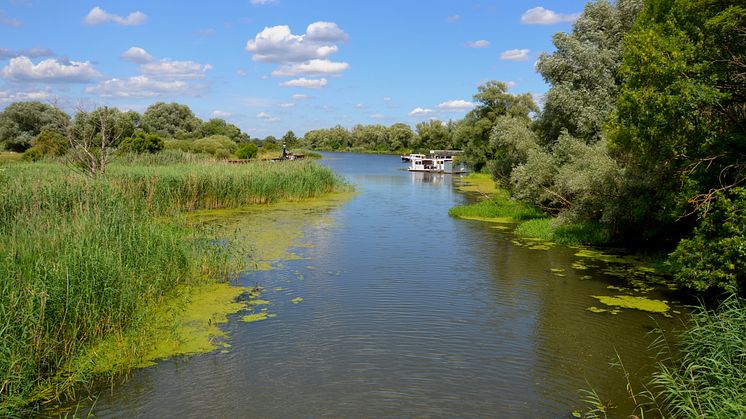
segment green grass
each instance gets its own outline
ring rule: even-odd
[[[508,192],[503,190],[499,190],[491,195],[490,199],[484,200],[473,204],[457,206],[449,210],[449,215],[464,218],[468,217],[475,218],[508,218],[518,221],[528,220],[547,217],[541,211],[510,198]]]
[[[520,223],[514,231],[518,236],[538,238],[562,244],[575,244],[596,245],[607,244],[610,240],[610,236],[607,228],[602,225],[596,223],[574,224],[558,224],[556,219],[550,218],[543,218],[530,220]]]
[[[667,342],[661,338],[658,342],[661,360],[653,380],[655,398],[665,414],[675,417],[726,418],[744,417],[746,410],[746,300],[731,295],[717,310],[711,310],[701,307],[693,312],[687,329],[680,333],[676,348],[669,348]]]
[[[63,165],[50,163],[35,164],[21,163],[5,165],[0,173],[0,345],[0,416],[26,414],[29,405],[58,397],[66,388],[60,388],[54,377],[70,359],[106,336],[125,332],[137,327],[148,307],[161,303],[168,291],[181,284],[196,283],[211,278],[225,278],[230,270],[238,267],[226,248],[213,242],[209,231],[189,226],[180,214],[189,209],[237,207],[249,204],[305,199],[341,189],[341,180],[329,170],[309,162],[285,162],[281,164],[231,165],[206,161],[163,165],[141,162],[112,165],[105,177],[94,180],[74,174]]]

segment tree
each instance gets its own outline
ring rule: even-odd
[[[113,147],[121,140],[129,125],[118,110],[106,107],[100,107],[91,112],[79,111],[66,131],[66,135],[70,146],[70,151],[67,155],[71,166],[85,174],[94,178],[105,173],[112,156]]]
[[[67,139],[64,135],[57,131],[53,131],[44,129],[33,141],[33,146],[25,151],[24,155],[29,159],[34,161],[45,156],[63,156],[69,147]]]
[[[530,94],[515,95],[508,93],[508,87],[504,82],[490,81],[478,87],[478,92],[474,97],[478,106],[468,113],[458,126],[454,135],[455,146],[463,146],[465,153],[465,160],[475,171],[479,171],[490,160],[494,157],[489,147],[489,137],[498,117],[504,115],[528,118],[528,114],[539,111]]]
[[[289,148],[293,148],[297,146],[298,144],[298,139],[295,134],[292,130],[288,130],[282,138],[281,140],[283,144],[284,144]]]
[[[138,131],[134,136],[128,137],[123,140],[119,148],[122,151],[127,151],[137,153],[156,153],[164,149],[165,145],[162,138],[155,134]]]
[[[241,130],[235,125],[228,123],[224,120],[219,118],[213,118],[206,122],[201,127],[201,134],[206,137],[214,135],[222,135],[230,138],[237,143],[241,138]]]
[[[170,103],[158,102],[148,107],[141,120],[142,125],[146,132],[154,133],[164,137],[183,139],[199,137],[200,133],[199,131],[203,124],[201,120],[196,117],[188,106],[176,103]]]
[[[235,154],[240,159],[248,160],[254,158],[258,153],[258,147],[252,143],[244,143],[239,146]]]
[[[12,151],[22,152],[31,147],[33,139],[37,137],[44,130],[63,133],[69,122],[69,116],[54,106],[36,101],[29,102],[16,102],[8,105],[0,115],[0,146]]]
[[[746,8],[739,1],[685,0],[651,0],[640,15],[636,24],[625,40],[624,62],[620,70],[622,85],[615,118],[612,123],[610,135],[615,153],[626,162],[628,177],[636,180],[629,195],[639,209],[627,219],[627,223],[670,237],[685,236],[697,221],[691,218],[701,208],[705,209],[726,191],[746,182],[746,38]],[[705,219],[708,211],[699,211]]]
[[[451,149],[451,139],[447,128],[442,121],[436,120],[430,120],[426,122],[421,122],[416,125],[417,136],[417,140],[413,147],[424,149]]]
[[[590,144],[602,139],[604,125],[615,108],[619,93],[618,74],[623,58],[623,37],[630,29],[642,5],[642,0],[618,0],[614,5],[605,0],[587,3],[583,12],[573,26],[571,33],[556,33],[553,38],[556,51],[551,54],[542,54],[537,62],[536,69],[551,86],[545,97],[544,109],[535,123],[542,144],[550,145],[557,141],[563,131]]]
[[[413,140],[415,135],[410,126],[402,123],[395,123],[389,127],[387,135],[389,144],[388,150],[391,151],[408,149]]]

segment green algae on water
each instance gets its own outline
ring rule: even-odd
[[[262,311],[262,312],[250,314],[244,316],[240,319],[244,322],[255,322],[265,320],[268,318],[268,313],[264,311]]]
[[[299,304],[305,299],[301,297],[300,297],[296,297],[291,300],[293,304]]]
[[[654,313],[665,314],[671,309],[665,301],[650,299],[643,297],[624,295],[619,295],[615,296],[591,296],[597,299],[603,304],[614,307],[626,308],[640,310]]]

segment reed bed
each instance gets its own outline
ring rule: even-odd
[[[52,163],[7,165],[0,173],[0,354],[0,416],[29,413],[24,408],[60,395],[53,379],[70,359],[87,347],[111,333],[122,333],[138,325],[146,308],[159,303],[169,291],[180,284],[225,276],[231,253],[211,239],[208,231],[187,225],[181,213],[188,209],[238,207],[249,204],[301,199],[328,193],[341,187],[342,183],[330,170],[305,162],[261,163],[249,165],[230,165],[204,161],[163,165],[123,164],[113,165],[105,178],[93,180],[72,173],[64,166]]]

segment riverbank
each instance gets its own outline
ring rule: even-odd
[[[57,399],[65,392],[95,376],[116,374],[147,360],[150,341],[142,331],[159,316],[172,324],[185,304],[172,305],[168,302],[203,300],[206,291],[218,293],[220,300],[230,302],[242,291],[214,283],[229,283],[234,274],[249,265],[246,254],[216,239],[211,226],[189,222],[184,215],[185,210],[237,207],[252,204],[303,200],[347,188],[330,170],[308,162],[261,163],[239,166],[210,162],[186,164],[132,165],[125,162],[111,166],[106,177],[94,180],[73,174],[61,164],[5,164],[0,172],[0,277],[4,278],[0,292],[0,354],[0,413],[6,415],[29,413],[26,409]],[[113,337],[115,342],[135,342],[112,371],[103,372],[102,363],[84,361],[83,354]],[[210,325],[229,312],[205,312],[201,319]],[[168,316],[159,315],[155,307],[172,307]],[[205,332],[205,340],[214,345],[211,331]]]
[[[637,405],[634,412],[620,412],[644,416],[648,413],[678,417],[737,417],[746,410],[746,388],[742,385],[746,379],[746,365],[743,361],[746,338],[746,301],[735,295],[730,295],[712,308],[701,304],[694,308],[690,321],[675,333],[673,343],[660,331],[653,345],[657,353],[649,358],[655,369],[646,390],[632,388],[629,374],[624,368],[624,360],[619,358],[617,363],[627,379],[629,395]],[[473,174],[465,178],[459,190],[481,194],[482,199],[476,203],[454,207],[449,212],[450,216],[487,222],[515,224],[514,232],[516,236],[568,245],[585,245],[598,246],[609,245],[609,234],[599,225],[565,225],[533,208],[511,198],[508,192],[497,188],[489,175]],[[606,399],[594,390],[589,390],[587,400],[589,407],[576,415],[588,418],[606,418],[615,402]],[[665,264],[665,256],[660,256],[647,260],[659,268]],[[608,309],[590,310],[602,313]]]

